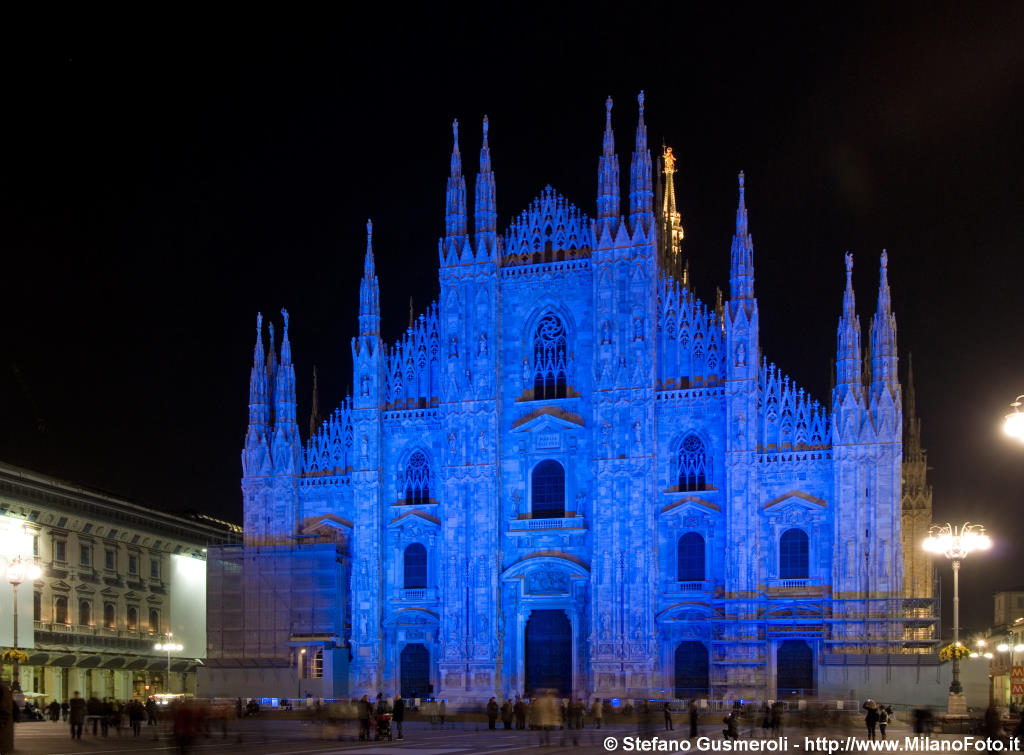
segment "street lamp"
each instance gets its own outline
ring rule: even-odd
[[[167,676],[166,678],[167,692],[170,693],[171,657],[171,653],[175,651],[179,651],[183,650],[183,646],[178,643],[174,643],[170,641],[173,636],[173,632],[167,632],[163,635],[167,640],[162,643],[156,643],[153,650],[160,651],[166,651],[167,655]]]
[[[26,578],[33,582],[41,576],[41,568],[32,560],[27,560],[18,555],[7,563],[6,572],[7,579],[12,586],[14,603],[13,610],[13,637],[12,692],[21,692],[19,676],[20,672],[18,656],[18,587]]]
[[[923,549],[931,553],[943,554],[952,561],[954,580],[953,606],[954,628],[954,639],[952,657],[952,680],[950,685],[947,712],[951,714],[966,714],[966,704],[963,697],[963,690],[959,678],[959,660],[961,644],[959,638],[959,575],[960,561],[973,551],[991,548],[991,540],[986,534],[983,526],[964,522],[963,526],[957,527],[948,523],[944,526],[932,525],[929,535],[923,542]]]
[[[1004,432],[1008,435],[1024,442],[1024,412],[1020,411],[1023,405],[1024,393],[1015,399],[1010,405],[1014,410],[1005,416],[1004,427]]]

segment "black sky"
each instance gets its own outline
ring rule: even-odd
[[[938,521],[970,519],[990,526],[997,548],[964,563],[965,623],[981,626],[991,620],[990,589],[1024,582],[1020,536],[1024,450],[998,433],[1008,402],[1024,389],[1020,328],[1024,145],[1024,5],[865,6],[801,12],[731,5],[710,17],[702,6],[595,4],[571,11],[554,5],[483,7],[445,17],[439,6],[389,6],[380,12],[253,31],[228,27],[123,36],[111,28],[12,34],[5,48],[0,247],[3,251],[5,336],[0,375],[0,458],[170,510],[197,509],[240,520],[239,479],[255,313],[290,309],[302,428],[308,424],[312,364],[320,370],[322,412],[338,404],[351,381],[349,343],[354,331],[366,218],[372,216],[387,340],[404,329],[411,295],[419,312],[437,295],[436,268],[453,116],[460,118],[465,172],[474,174],[481,116],[489,114],[501,228],[549,182],[592,215],[605,97],[611,95],[625,186],[639,90],[646,89],[650,140],[671,145],[678,157],[677,189],[695,289],[706,301],[727,284],[737,171],[746,170],[764,353],[821,400],[825,400],[843,284],[843,252],[852,251],[865,344],[877,289],[878,254],[887,247],[901,353],[912,351]]]

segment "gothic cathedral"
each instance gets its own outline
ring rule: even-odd
[[[323,664],[309,672],[331,678],[335,695],[389,694],[471,701],[552,688],[565,697],[764,698],[819,692],[824,668],[844,655],[889,657],[932,648],[930,565],[905,547],[901,480],[903,417],[896,334],[883,251],[877,301],[864,351],[847,256],[831,406],[820,405],[761,353],[753,251],[741,172],[728,297],[710,308],[691,291],[680,249],[683,231],[675,204],[671,150],[652,168],[641,97],[629,178],[628,213],[620,214],[620,175],[608,99],[594,220],[549,186],[500,234],[486,117],[476,180],[472,234],[456,124],[439,259],[440,295],[393,345],[381,340],[378,280],[369,222],[353,358],[353,394],[300,439],[287,312],[278,353],[271,324],[269,352],[259,325],[250,389],[250,424],[242,453],[246,569],[270,552],[280,565],[322,551],[326,588],[305,590],[301,568],[274,566],[276,605],[245,609],[240,628],[270,628],[257,651],[295,665],[289,653],[300,645]],[[260,582],[247,576],[246,601],[259,600]]]

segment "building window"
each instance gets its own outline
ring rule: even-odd
[[[63,596],[59,596],[54,599],[54,622],[60,624],[68,624],[68,605],[67,598]]]
[[[160,577],[160,562],[158,558],[151,558],[150,561],[150,575],[151,579],[158,580]]]
[[[427,588],[427,550],[421,543],[413,543],[406,548],[404,554],[404,589]]]
[[[83,600],[79,604],[79,624],[83,626],[91,626],[91,603]]]
[[[678,457],[678,486],[680,491],[698,491],[707,489],[707,485],[711,475],[711,465],[704,444],[698,436],[691,434],[684,439],[680,446]]]
[[[92,523],[86,523],[83,528],[83,534],[87,534],[91,533],[93,527]]]
[[[127,628],[133,631],[138,628],[138,612],[137,608],[133,606],[128,606],[126,615],[127,623]]]
[[[408,505],[418,505],[430,503],[430,469],[426,455],[421,451],[417,450],[410,456],[403,472],[399,487],[404,493],[404,502]]]
[[[703,581],[705,577],[705,540],[700,534],[693,532],[685,533],[680,539],[677,548],[677,568],[679,581]]]
[[[112,550],[105,550],[105,569],[109,571],[116,571],[116,552]]]
[[[41,621],[41,602],[42,596],[40,592],[34,590],[33,597],[33,621]]]
[[[567,380],[566,355],[567,351],[566,332],[562,322],[554,313],[547,313],[541,319],[535,332],[533,347],[534,363],[534,399],[552,399],[565,398],[567,394]]]
[[[128,561],[128,568],[129,574],[136,575],[138,574],[138,556],[134,554],[129,554]]]
[[[149,630],[151,634],[158,634],[160,631],[160,622],[158,609],[150,609],[149,614]]]
[[[39,557],[39,535],[33,535],[32,540],[32,550],[33,556]]]
[[[565,474],[564,469],[560,463],[554,460],[548,459],[539,463],[534,469],[532,477],[532,518],[536,519],[555,518],[565,517]]]
[[[104,603],[104,626],[108,628],[115,628],[115,606],[111,603]]]
[[[323,678],[323,649],[319,647],[314,655],[312,672],[311,677],[314,678]]]
[[[793,528],[787,530],[782,534],[779,545],[780,563],[780,579],[807,579],[809,574],[809,546],[807,533],[800,529]]]
[[[84,544],[80,546],[80,565],[87,567],[91,565],[91,546]]]
[[[53,542],[53,560],[59,562],[66,562],[66,540],[55,539]]]

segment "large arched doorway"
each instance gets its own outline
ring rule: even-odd
[[[681,699],[690,699],[707,697],[709,693],[709,672],[708,651],[704,643],[697,641],[683,641],[677,647],[675,653],[675,697]]]
[[[777,692],[779,699],[785,699],[790,696],[812,694],[816,691],[814,661],[813,651],[807,642],[800,640],[786,640],[778,647],[776,668],[777,684]]]
[[[400,675],[401,693],[402,698],[427,697],[429,692],[430,664],[429,651],[424,645],[417,643],[407,645],[402,649],[400,657]]]
[[[527,692],[532,696],[544,689],[551,689],[560,697],[568,697],[572,690],[572,630],[570,621],[563,610],[553,609],[533,610],[526,627],[525,647],[526,681]]]

